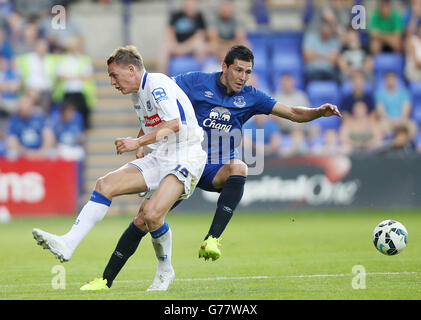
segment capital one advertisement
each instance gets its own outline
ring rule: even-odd
[[[391,156],[367,155],[351,157],[340,155],[330,156],[300,156],[284,158],[280,157],[265,159],[263,173],[248,176],[243,197],[237,210],[248,211],[261,211],[299,209],[315,209],[380,208],[421,208],[421,159],[420,155]],[[192,197],[187,200],[180,206],[180,210],[197,211],[214,211],[218,200],[219,194],[196,189]]]
[[[11,161],[0,159],[0,207],[5,208],[13,215],[65,214],[72,214],[77,210],[78,192],[78,184],[77,163],[72,161],[53,160],[49,161],[19,160]]]

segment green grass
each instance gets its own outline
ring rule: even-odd
[[[223,236],[222,259],[212,262],[198,259],[197,254],[200,243],[211,222],[212,214],[170,214],[167,219],[173,231],[173,263],[176,273],[176,280],[167,292],[155,293],[145,292],[155,275],[156,261],[149,235],[143,239],[138,249],[117,278],[111,290],[106,292],[80,292],[80,286],[96,277],[100,276],[119,237],[130,221],[130,217],[107,217],[95,227],[78,248],[70,262],[60,264],[49,251],[41,249],[32,238],[31,229],[36,227],[58,234],[66,233],[73,223],[74,217],[17,218],[6,224],[0,224],[0,299],[167,299],[171,300],[198,299],[253,299],[382,299],[421,299],[421,232],[421,216],[419,211],[348,211],[338,212],[328,211],[324,212],[306,212],[236,213]],[[388,218],[398,220],[406,226],[409,234],[408,248],[396,256],[385,256],[376,251],[371,240],[373,229],[377,223]],[[366,289],[354,290],[351,284],[353,278],[352,269],[354,265],[363,265],[366,271]],[[54,265],[64,265],[66,273],[66,290],[52,289],[53,270]]]

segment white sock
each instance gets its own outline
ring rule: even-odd
[[[154,231],[150,232],[152,237],[152,242],[158,262],[158,268],[157,266],[158,271],[168,271],[172,269],[171,261],[172,243],[172,233],[166,221],[163,226]]]
[[[111,201],[106,198],[99,193],[94,191],[93,195],[88,203],[83,207],[70,231],[64,235],[62,237],[73,252],[80,243],[97,223],[103,219],[107,212]]]

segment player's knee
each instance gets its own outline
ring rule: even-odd
[[[95,191],[96,191],[109,198],[109,199],[112,198],[113,194],[113,189],[112,185],[108,183],[106,176],[105,176],[98,179],[97,179],[95,187]]]
[[[248,169],[247,165],[243,162],[240,162],[230,165],[229,169],[230,169],[229,175],[231,176],[234,175],[238,175],[242,176],[247,177],[248,173]]]
[[[154,226],[162,224],[162,215],[160,211],[154,206],[152,205],[146,205],[143,210],[143,219],[145,224],[150,228],[154,229]]]
[[[134,218],[133,222],[135,225],[137,227],[142,230],[147,230],[147,227],[143,218],[143,214],[139,214]]]

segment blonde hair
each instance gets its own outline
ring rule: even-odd
[[[117,48],[113,53],[107,60],[107,65],[109,65],[114,62],[118,65],[122,65],[126,66],[131,64],[138,68],[139,70],[143,70],[144,69],[143,60],[142,56],[141,56],[136,47],[132,45],[127,45],[129,46],[121,47]]]

